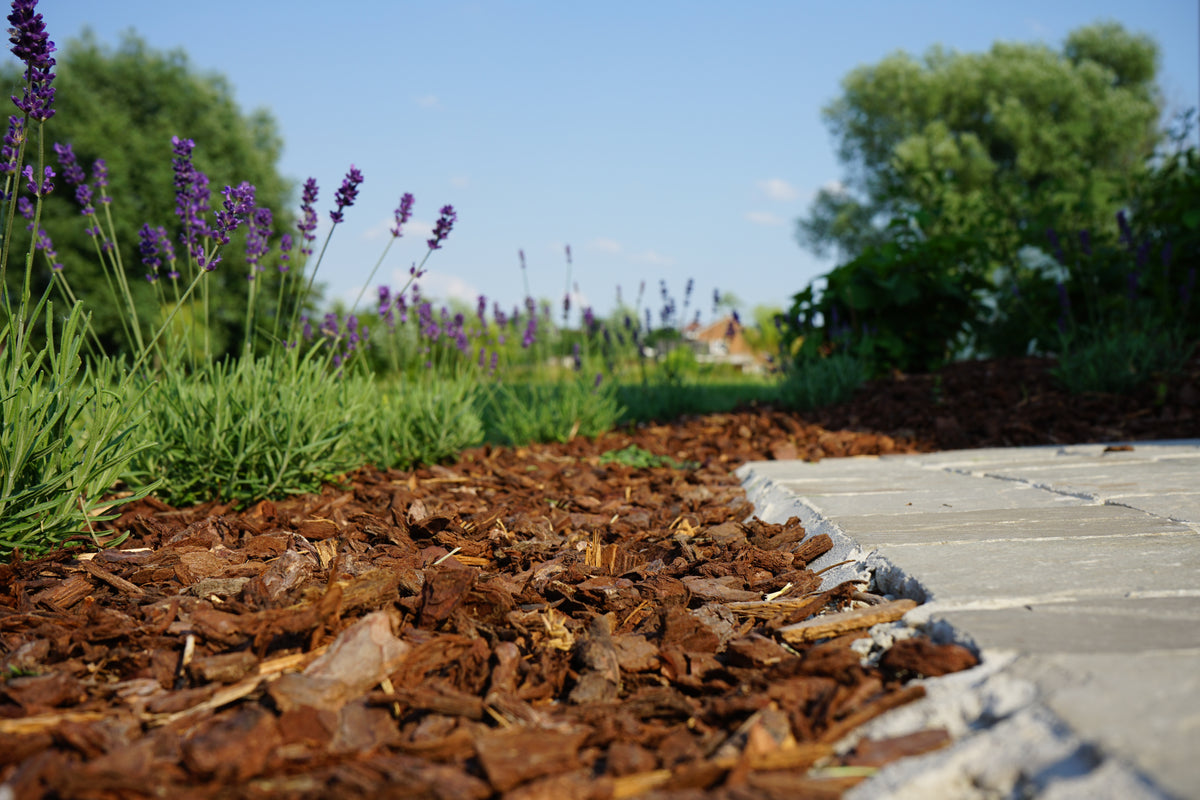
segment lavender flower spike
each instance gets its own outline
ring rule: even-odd
[[[363,174],[352,164],[341,186],[335,195],[336,210],[329,213],[334,224],[340,223],[344,220],[343,209],[352,206],[357,197],[358,187],[363,181]]]
[[[441,248],[441,244],[448,235],[457,219],[456,213],[451,205],[445,205],[440,210],[440,216],[433,231],[433,236],[427,242],[429,249],[434,250]],[[522,263],[523,261],[523,250],[522,252]]]
[[[395,227],[390,229],[393,236],[399,238],[402,234],[402,228],[411,218],[413,210],[414,200],[414,196],[410,193],[404,193],[401,198],[399,207],[395,210]]]
[[[55,76],[51,71],[57,62],[49,55],[57,50],[54,43],[48,39],[42,15],[35,12],[37,0],[13,0],[12,7],[8,20],[12,27],[8,29],[13,54],[26,65],[25,86],[22,98],[10,96],[16,106],[35,120],[44,121],[55,115],[52,106],[55,91],[51,84]]]
[[[303,218],[296,225],[302,236],[302,241],[300,245],[300,255],[305,256],[311,256],[313,251],[310,243],[315,241],[316,236],[314,232],[318,223],[317,215],[314,206],[318,198],[318,186],[316,180],[310,177],[305,183],[302,195],[301,213]]]

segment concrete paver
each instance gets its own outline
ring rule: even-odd
[[[829,533],[836,546],[814,568],[854,560],[825,574],[826,585],[852,578],[871,578],[877,591],[926,601],[904,621],[977,648],[984,662],[969,675],[929,680],[929,698],[876,721],[866,732],[900,733],[931,725],[946,726],[959,740],[948,750],[889,766],[857,789],[852,797],[1200,797],[1200,444],[1200,440],[1128,444],[1132,449],[1108,449],[1105,445],[968,450],[913,456],[862,457],[818,462],[755,462],[739,471],[758,516],[772,522],[798,516],[810,534]]]

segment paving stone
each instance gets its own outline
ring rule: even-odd
[[[904,480],[865,479],[857,483],[830,484],[813,481],[780,481],[781,487],[796,494],[825,516],[838,519],[846,515],[889,514],[918,515],[932,513],[1003,508],[1020,509],[1046,507],[1081,506],[1088,502],[1082,498],[1048,492],[1015,482],[983,483],[976,478],[950,473],[903,475]]]
[[[1091,504],[1035,507],[993,508],[975,511],[958,510],[958,497],[943,497],[945,508],[938,514],[870,514],[836,517],[837,526],[865,547],[902,544],[933,545],[1020,539],[1123,536],[1193,532],[1189,526],[1124,506]]]
[[[1043,656],[1035,660],[1017,661],[1013,673],[1035,680],[1044,692],[1046,705],[1072,728],[1109,753],[1132,763],[1169,793],[1181,798],[1200,797],[1200,762],[1195,744],[1200,741],[1200,649],[1159,652]]]
[[[1106,452],[1104,445],[979,450],[799,463],[748,464],[739,472],[764,520],[798,513],[808,528],[835,536],[834,558],[857,560],[841,570],[858,575],[873,569],[877,591],[932,600],[905,616],[910,624],[929,623],[938,633],[973,642],[984,654],[978,686],[965,673],[951,690],[930,692],[955,713],[957,742],[948,750],[891,765],[847,796],[933,798],[1035,795],[1059,799],[1200,797],[1200,521],[1200,439],[1175,442],[1132,443],[1133,450]],[[1020,706],[998,714],[991,687],[1007,687],[1004,695]]]
[[[1200,650],[1200,601],[1195,597],[1136,599],[1102,598],[1055,603],[1033,602],[1015,607],[995,609],[940,609],[928,614],[931,619],[948,623],[968,636],[979,648],[1009,650],[1036,654],[1131,653],[1158,650]]]
[[[1131,591],[1194,588],[1200,575],[1200,535],[1190,531],[1183,534],[1163,534],[1052,539],[1044,537],[946,545],[884,545],[877,552],[900,571],[919,580],[933,600],[952,601],[974,598],[1032,598],[1120,596]]]

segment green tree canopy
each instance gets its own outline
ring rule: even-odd
[[[934,46],[920,61],[900,51],[873,65],[856,68],[842,82],[844,94],[822,111],[838,143],[839,158],[848,171],[842,187],[820,191],[807,217],[797,221],[797,240],[821,256],[835,249],[841,258],[851,258],[886,239],[886,224],[895,217],[911,217],[928,236],[986,230],[993,257],[1012,258],[1022,244],[1045,245],[1044,230],[1051,223],[1079,229],[1114,226],[1114,213],[1129,194],[1131,179],[1159,141],[1160,94],[1155,82],[1159,53],[1154,41],[1112,23],[1100,23],[1071,32],[1060,52],[1039,44],[997,43],[986,53],[962,54]]]
[[[64,182],[51,147],[53,143],[69,143],[89,178],[96,158],[107,162],[113,221],[126,272],[144,320],[153,320],[157,311],[138,252],[138,231],[144,223],[168,229],[180,255],[172,166],[172,136],[195,140],[194,164],[209,176],[213,209],[220,207],[222,187],[248,181],[257,188],[256,203],[274,211],[274,241],[290,225],[290,187],[276,167],[283,144],[272,116],[262,108],[244,115],[235,101],[232,88],[222,75],[197,73],[184,51],[158,52],[131,31],[125,34],[116,48],[102,46],[89,31],[80,38],[69,41],[58,54],[54,117],[46,123],[45,160],[59,171],[56,191],[46,200],[41,223],[51,237],[72,286],[93,314],[93,323],[107,347],[115,349],[124,344],[119,335],[118,307],[108,301],[96,251],[70,187]],[[247,269],[243,251],[243,231],[228,245],[210,286],[215,324],[214,341],[230,348],[242,340]],[[6,64],[0,74],[9,88],[21,86],[19,64]],[[34,262],[44,282],[50,279],[41,256]],[[16,252],[23,253],[28,234],[23,242],[14,237]],[[37,163],[35,148],[26,163]]]

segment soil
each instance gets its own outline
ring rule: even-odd
[[[0,791],[14,798],[222,797],[659,798],[837,797],[883,763],[948,744],[945,730],[834,748],[864,721],[924,694],[918,678],[946,674],[978,663],[970,651],[913,634],[882,650],[851,646],[868,624],[897,617],[913,604],[876,597],[861,583],[825,589],[808,565],[831,545],[823,536],[807,537],[798,521],[770,525],[755,519],[732,471],[747,460],[833,457],[957,448],[1200,436],[1200,359],[1183,375],[1138,397],[1068,396],[1056,388],[1041,360],[954,364],[937,376],[894,376],[865,387],[845,406],[799,415],[762,408],[641,426],[564,444],[466,450],[456,463],[402,472],[364,468],[320,493],[235,509],[215,502],[179,510],[148,498],[107,526],[130,535],[119,546],[93,553],[82,548],[0,566]],[[616,456],[632,445],[673,462],[631,467]]]

